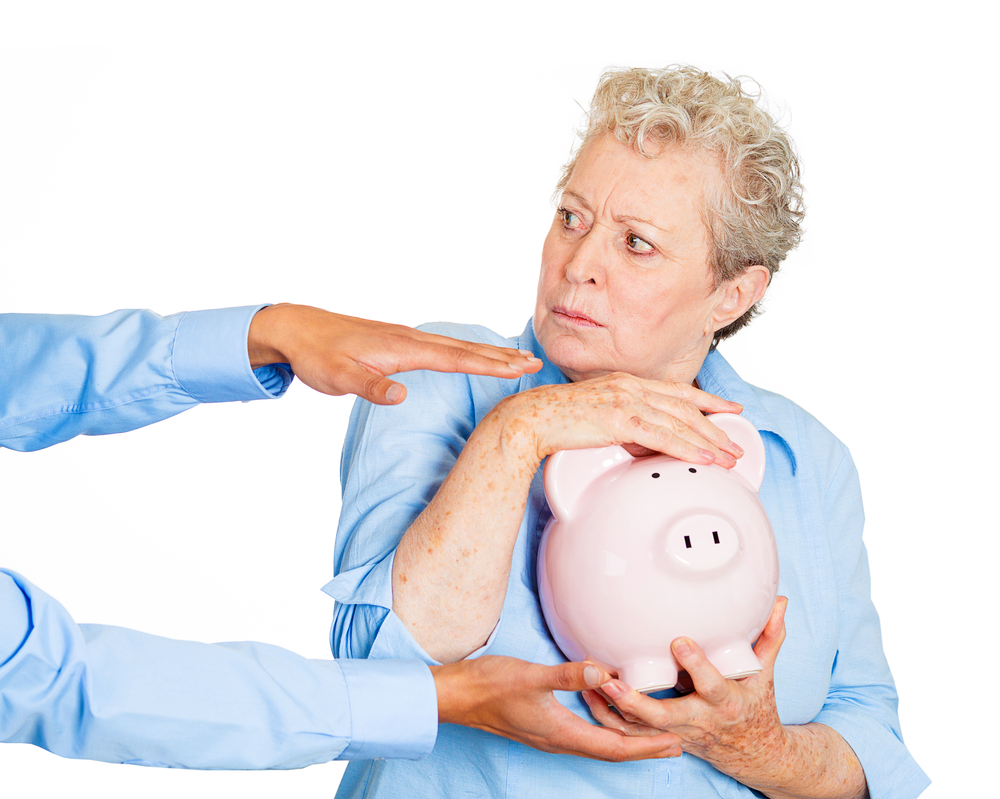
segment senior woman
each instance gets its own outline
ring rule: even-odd
[[[418,763],[375,761],[349,766],[339,796],[681,796],[862,797],[915,797],[928,782],[901,742],[892,679],[881,648],[878,618],[871,603],[858,478],[847,449],[812,417],[786,399],[743,383],[714,346],[748,322],[779,264],[798,241],[802,214],[797,162],[789,138],[735,81],[721,81],[692,68],[609,71],[596,91],[584,140],[559,182],[560,204],[545,241],[534,317],[521,335],[507,340],[479,326],[434,325],[434,332],[532,351],[545,362],[542,370],[511,385],[491,378],[414,373],[404,377],[413,399],[391,410],[359,402],[353,412],[342,459],[343,508],[335,556],[337,576],[325,589],[338,600],[331,641],[338,657],[417,657],[434,664],[495,652],[547,664],[563,660],[540,615],[535,572],[538,539],[550,515],[543,495],[540,466],[555,451],[620,444],[730,468],[742,453],[704,414],[740,410],[763,434],[769,464],[760,494],[774,526],[781,565],[780,599],[756,646],[763,672],[739,681],[726,681],[686,638],[674,642],[674,652],[693,679],[692,693],[643,698],[615,680],[599,694],[561,696],[572,712],[633,732],[657,728],[676,734],[679,758],[628,764],[603,763],[541,753],[482,731],[444,725],[432,756]],[[604,696],[617,705],[625,717],[610,711]]]

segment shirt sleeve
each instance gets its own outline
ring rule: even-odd
[[[862,541],[863,516],[859,476],[849,453],[844,454],[826,495],[825,512],[834,542],[833,553],[839,597],[839,642],[833,665],[830,685],[824,706],[814,720],[834,728],[853,749],[864,769],[872,799],[908,799],[918,796],[931,782],[904,746],[897,712],[898,699],[891,673],[883,651],[878,614],[871,600],[870,575],[866,551]]]
[[[189,312],[163,317],[149,311],[125,310],[94,317],[68,315],[0,314],[0,446],[23,451],[37,450],[82,435],[102,435],[135,429],[170,417],[201,403],[281,397],[293,378],[289,367],[282,363],[251,370],[246,343],[252,317],[263,305],[218,310]]]
[[[310,660],[275,646],[256,643],[209,644],[168,639],[112,626],[78,625],[58,602],[14,572],[0,571],[0,741],[31,743],[66,757],[159,766],[207,769],[274,769],[297,768],[334,759],[386,757],[419,758],[432,750],[438,726],[434,679],[425,665],[415,661],[346,662]]]

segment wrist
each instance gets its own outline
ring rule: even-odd
[[[454,663],[429,667],[433,677],[437,694],[438,724],[449,723],[462,724],[464,719],[463,706],[463,698],[465,691],[463,684],[463,674],[468,670],[464,667],[465,661],[458,661]]]
[[[478,433],[481,427],[483,434],[488,436],[496,445],[505,462],[519,464],[534,474],[547,454],[541,452],[536,428],[538,415],[532,413],[529,407],[530,397],[523,393],[509,396],[500,401],[477,428]]]
[[[288,312],[294,307],[287,303],[280,303],[263,308],[254,315],[249,328],[247,343],[247,350],[251,368],[255,368],[276,363],[291,363],[281,344],[282,333]]]

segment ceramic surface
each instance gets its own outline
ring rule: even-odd
[[[553,513],[540,542],[538,566],[539,590],[544,617],[555,640],[569,659],[595,661],[640,691],[651,692],[676,684],[678,668],[669,644],[680,635],[694,639],[721,673],[733,679],[760,671],[760,664],[751,648],[771,613],[777,595],[778,558],[772,529],[758,495],[764,471],[764,446],[758,431],[740,415],[716,414],[711,418],[746,452],[734,469],[685,463],[664,455],[635,459],[620,447],[559,452],[548,459],[544,474],[545,492]]]

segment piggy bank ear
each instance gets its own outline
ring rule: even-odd
[[[560,451],[549,457],[544,470],[544,487],[547,500],[554,515],[560,522],[565,522],[573,517],[582,498],[597,479],[607,472],[633,460],[632,456],[619,445],[601,448]]]
[[[740,415],[724,413],[711,414],[709,419],[727,434],[731,440],[744,449],[744,454],[731,471],[739,475],[752,487],[755,492],[759,492],[765,470],[765,453],[763,440],[753,424]]]

